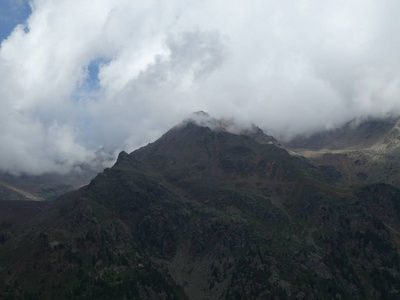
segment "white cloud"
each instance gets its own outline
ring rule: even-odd
[[[217,117],[236,118],[242,122],[253,122],[269,132],[284,138],[337,126],[355,117],[382,116],[399,112],[400,80],[399,74],[400,22],[397,15],[400,4],[397,0],[305,1],[230,1],[222,0],[189,2],[177,0],[165,2],[150,0],[145,2],[125,0],[31,0],[32,12],[26,24],[16,27],[10,36],[2,42],[0,50],[0,125],[0,169],[4,171],[35,173],[69,170],[84,162],[96,161],[94,151],[103,145],[105,151],[112,152],[123,149],[130,151],[155,139],[193,111],[204,110]]]

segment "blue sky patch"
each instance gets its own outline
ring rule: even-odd
[[[100,66],[108,64],[111,60],[109,59],[102,58],[98,58],[94,60],[87,66],[89,75],[86,81],[87,84],[90,89],[96,89],[100,88],[99,77]]]
[[[100,85],[99,74],[101,66],[109,63],[112,59],[107,59],[100,57],[91,61],[87,67],[88,75],[86,79],[81,85],[77,87],[77,89],[74,93],[73,98],[75,102],[78,102],[91,100],[95,100],[101,87]]]
[[[31,13],[31,8],[28,0],[0,0],[0,42],[7,38],[13,30],[18,24],[24,24],[28,18]]]

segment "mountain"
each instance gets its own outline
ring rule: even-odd
[[[49,173],[41,175],[30,175],[24,174],[18,175],[14,175],[7,173],[0,173],[0,201],[6,200],[39,201],[50,201],[54,200],[63,194],[88,184],[92,178],[102,171],[103,167],[100,161],[98,166],[82,165],[76,168],[79,170],[72,171],[65,174]],[[111,161],[110,156],[106,159]],[[105,159],[102,163],[107,163]]]
[[[347,184],[360,184],[381,182],[391,184],[400,188],[400,174],[398,171],[400,167],[400,120],[395,118],[390,118],[386,119],[371,119],[360,122],[350,122],[341,128],[334,130],[319,133],[307,138],[297,138],[284,145],[290,148],[295,152],[311,160],[317,164],[332,165],[342,173],[343,177],[343,182]]]
[[[27,220],[15,217],[0,225],[0,298],[38,299],[398,299],[400,288],[400,189],[384,183],[353,186],[344,185],[342,175],[332,167],[315,165],[300,155],[292,155],[273,139],[254,126],[246,130],[237,130],[200,112],[165,133],[159,140],[129,154],[121,152],[114,166],[106,169],[85,186],[41,207],[34,206],[35,213]]]

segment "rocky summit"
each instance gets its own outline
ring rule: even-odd
[[[318,164],[294,152],[290,152],[255,126],[245,130],[237,130],[228,123],[218,122],[203,113],[198,114],[166,132],[159,140],[129,154],[121,152],[114,166],[99,174],[86,186],[39,207],[33,205],[31,217],[22,218],[16,214],[0,224],[0,298],[11,299],[400,299],[400,190],[392,185],[380,182],[363,182],[356,185],[348,184],[342,171],[331,166]]]

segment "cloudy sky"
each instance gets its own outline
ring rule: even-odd
[[[204,110],[216,117],[234,118],[241,123],[252,122],[271,134],[285,138],[336,127],[354,118],[381,117],[400,112],[400,0],[349,0],[343,1],[297,0],[248,0],[158,1],[113,0],[0,0],[0,170],[17,173],[39,174],[45,172],[65,172],[84,162],[94,162],[100,152],[116,153],[121,150],[131,151],[152,141],[193,111]]]

